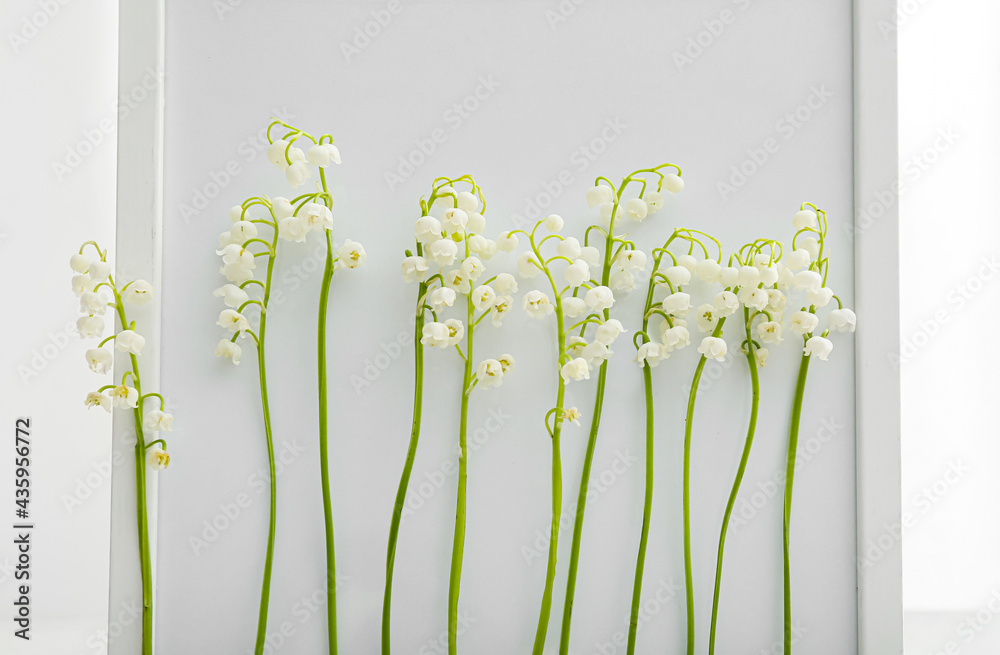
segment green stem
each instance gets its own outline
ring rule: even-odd
[[[643,368],[644,385],[646,409],[645,483],[644,506],[640,541],[636,565],[630,618],[627,651],[628,655],[634,655],[635,648],[641,599],[641,592],[653,497],[654,465],[654,417],[651,368],[647,363]]]
[[[333,655],[337,653],[336,601],[336,574],[334,544],[334,536],[328,450],[328,411],[326,343],[328,300],[334,269],[332,236],[329,230],[325,230],[326,244],[327,248],[325,268],[321,286],[319,306],[317,345],[318,369],[319,435],[319,452],[324,513],[326,560],[326,583],[329,654]]]
[[[135,448],[137,523],[140,560],[141,582],[143,602],[142,621],[142,655],[153,655],[153,586],[148,517],[145,452],[146,448],[143,427],[143,401],[139,371],[138,360],[135,354],[130,354],[130,360],[134,382],[139,398],[133,414],[137,442]],[[111,288],[115,298],[115,308],[123,330],[129,326],[119,291],[112,284]]]
[[[532,653],[536,655],[543,655],[551,609],[552,595],[557,559],[559,529],[561,521],[562,493],[561,439],[562,414],[565,392],[565,382],[560,373],[560,367],[558,361],[556,367],[558,383],[554,426],[551,434],[552,442],[552,514],[548,557],[545,584]],[[544,271],[553,290],[555,299],[557,324],[557,352],[561,353],[565,352],[565,327],[561,298],[550,271],[545,267]],[[536,255],[540,253],[533,245]]]
[[[746,357],[748,362],[752,387],[752,402],[747,434],[741,459],[724,515],[719,541],[710,633],[709,655],[714,655],[717,626],[718,607],[720,596],[725,541],[731,516],[745,472],[754,439],[757,421],[759,404],[759,384],[758,371],[754,344],[751,333],[750,317],[748,308],[744,308],[744,320],[746,329],[747,345]]]
[[[698,362],[691,386],[685,421],[685,429],[683,463],[683,505],[685,581],[687,620],[687,655],[694,655],[695,633],[695,613],[693,591],[690,515],[690,461],[693,420],[696,398],[701,376],[707,361],[706,355],[702,355]],[[719,337],[726,319],[721,318],[711,336]]]
[[[799,427],[807,373],[810,360],[810,356],[804,354],[801,359],[793,403],[789,434],[789,439],[785,477],[783,524],[783,559],[784,581],[784,655],[790,655],[792,642],[791,595],[789,547],[790,539],[790,523],[792,494]]]
[[[533,650],[533,655],[543,655],[544,647],[551,610],[552,595],[557,556],[559,529],[561,518],[562,494],[562,480],[560,439],[562,423],[561,418],[557,415],[552,437],[552,517],[545,586]],[[560,376],[557,398],[557,407],[562,407],[565,390],[565,384]]]
[[[473,341],[474,331],[473,327],[474,307],[472,300],[466,295],[467,315],[467,346],[462,388],[459,444],[460,451],[455,525],[449,587],[448,628],[448,641],[449,655],[457,655],[458,606],[465,543],[466,521],[467,470],[468,466],[467,437],[468,407],[470,394],[469,387],[474,377]]]
[[[423,361],[423,346],[420,341],[425,320],[422,308],[418,304],[416,316],[414,337],[415,351],[415,377],[413,415],[411,434],[406,459],[398,488],[391,522],[387,552],[386,579],[383,605],[382,628],[382,655],[390,655],[391,619],[391,597],[394,562],[399,529],[407,490],[414,463],[420,434],[422,413]],[[427,283],[420,283],[417,297],[421,304],[427,291]]]
[[[578,570],[585,512],[590,476],[602,412],[608,366],[608,361],[604,360],[599,368],[596,394],[590,432],[581,475],[575,518],[564,608],[559,655],[568,655],[577,574]],[[605,241],[605,250],[601,284],[605,286],[609,285],[614,241],[614,217],[612,217]],[[610,318],[610,311],[606,309],[603,312],[605,322]],[[620,200],[621,190],[618,194]]]
[[[271,577],[273,561],[276,523],[276,475],[274,447],[267,390],[265,354],[265,344],[267,312],[261,313],[257,347],[259,376],[262,410],[268,454],[270,494],[269,528],[262,587],[255,651],[255,655],[263,655],[265,647]],[[274,264],[276,256],[269,256],[263,298],[264,307],[268,304]],[[276,230],[271,252],[276,252],[278,237]]]

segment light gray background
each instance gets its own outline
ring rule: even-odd
[[[435,176],[473,173],[488,194],[490,233],[510,229],[547,188],[557,197],[540,211],[559,211],[575,233],[594,220],[582,196],[597,174],[618,179],[632,169],[670,160],[682,165],[688,189],[632,233],[645,250],[660,244],[674,226],[691,225],[720,235],[731,249],[759,235],[790,238],[790,217],[802,200],[820,203],[831,216],[832,284],[850,305],[854,259],[844,228],[852,216],[851,20],[849,3],[671,2],[563,3],[567,20],[552,24],[556,2],[407,2],[362,52],[348,59],[342,49],[385,3],[254,2],[212,3],[173,1],[167,13],[163,388],[178,406],[171,473],[161,477],[158,643],[161,653],[252,651],[267,523],[266,464],[253,353],[236,369],[212,357],[219,304],[210,291],[223,282],[213,250],[229,206],[252,194],[291,192],[253,142],[276,111],[306,130],[334,133],[346,163],[333,174],[337,240],[350,236],[369,248],[367,268],[335,277],[330,319],[331,427],[342,652],[377,653],[387,527],[409,433],[413,351],[408,347],[359,395],[349,380],[407,330],[414,289],[401,283],[397,262],[411,241],[418,200]],[[483,425],[491,408],[511,416],[471,458],[469,528],[461,608],[470,623],[459,644],[468,653],[525,652],[530,648],[544,576],[544,555],[527,564],[525,555],[549,522],[549,446],[541,422],[554,397],[553,324],[530,322],[518,312],[500,332],[484,327],[477,353],[512,352],[520,367],[501,389],[473,396],[470,428]],[[279,652],[320,653],[326,616],[308,607],[323,585],[322,518],[316,445],[314,328],[320,274],[306,263],[319,241],[284,249],[277,275],[285,300],[273,309],[268,352],[276,442],[294,446],[279,481],[279,523],[269,632],[288,626]],[[812,366],[800,444],[822,444],[797,477],[793,540],[795,619],[804,629],[798,653],[850,653],[856,643],[853,347],[841,337],[831,361]],[[642,459],[637,460],[589,504],[574,619],[573,653],[594,653],[626,628],[642,501]],[[749,382],[742,361],[707,369],[719,379],[699,396],[693,457],[694,564],[700,652],[706,648],[716,545],[721,517],[742,446],[749,405]],[[657,484],[644,596],[651,599],[660,583],[677,590],[640,631],[640,653],[681,646],[684,616],[679,482],[684,403],[696,356],[692,350],[656,369]],[[433,653],[443,641],[456,477],[452,475],[403,526],[396,563],[394,643],[397,653]],[[781,630],[780,489],[744,526],[731,530],[721,611],[720,652],[772,652]],[[762,416],[741,499],[750,500],[782,467],[797,354],[789,339],[762,374]],[[594,461],[594,482],[624,453],[642,455],[641,381],[630,345],[622,339],[609,376],[604,425]],[[451,354],[427,353],[425,429],[412,481],[417,484],[441,469],[457,439],[458,362]],[[569,428],[564,437],[565,510],[572,511],[587,429]],[[447,137],[405,182],[390,186],[385,176],[437,129]],[[717,186],[770,138],[779,147],[737,191],[724,197]],[[241,493],[252,500],[205,549],[191,546]],[[563,532],[549,644],[556,644],[571,534]],[[792,131],[782,122],[821,87],[833,95]],[[482,77],[499,84],[466,119],[448,111],[476,91]],[[626,126],[594,161],[580,159],[609,120]],[[573,384],[569,397],[589,416],[594,386]],[[640,300],[637,294],[616,309],[633,330]],[[688,64],[675,61],[702,32],[703,51]],[[832,441],[817,440],[824,419],[839,426]],[[490,261],[491,271],[513,269],[513,257]],[[731,11],[717,37],[706,26]]]

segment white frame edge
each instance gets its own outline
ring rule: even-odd
[[[164,0],[141,0],[119,3],[118,97],[131,96],[134,101],[130,112],[118,124],[116,246],[112,255],[116,264],[116,278],[132,279],[143,278],[152,283],[158,294],[161,290],[164,72]],[[138,619],[125,626],[116,622],[123,608],[142,607],[141,577],[135,518],[136,514],[134,456],[135,432],[131,413],[116,412],[113,427],[113,451],[110,584],[109,591],[109,621],[115,621],[117,636],[108,643],[108,655],[133,655],[141,650],[142,620]],[[158,300],[145,309],[141,329],[149,344],[140,360],[142,379],[146,390],[159,392],[161,305]],[[157,475],[147,468],[147,500],[154,595],[156,577]],[[115,374],[123,375],[124,367]]]
[[[885,32],[880,26],[896,24],[896,0],[854,0],[854,93],[855,297],[859,320],[856,363],[857,473],[858,651],[860,655],[900,655],[903,651],[902,586],[902,541],[895,529],[901,517],[901,416],[899,371],[891,364],[888,354],[899,352],[899,203],[879,200],[898,182],[898,120],[897,43],[895,30]],[[884,539],[888,533],[894,544],[875,561],[867,562],[865,554],[870,545]]]

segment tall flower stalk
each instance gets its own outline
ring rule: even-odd
[[[392,568],[403,502],[419,435],[420,408],[422,389],[422,347],[456,350],[463,362],[460,408],[458,485],[451,565],[449,575],[448,623],[448,647],[450,655],[458,652],[458,609],[465,548],[467,505],[469,400],[473,390],[481,384],[487,389],[500,386],[514,366],[513,356],[505,354],[475,363],[474,338],[476,327],[489,316],[494,326],[500,327],[518,287],[510,274],[501,274],[480,282],[486,271],[484,260],[489,260],[499,249],[498,242],[485,238],[485,199],[479,186],[471,176],[465,175],[457,178],[437,178],[428,201],[421,200],[422,215],[414,226],[418,255],[408,252],[402,266],[404,280],[421,280],[416,311],[419,333],[417,386],[415,390],[414,423],[407,460],[397,494],[387,558],[387,576],[383,610],[383,653],[389,653],[391,589]],[[462,318],[438,319],[461,298]],[[440,270],[424,280],[431,262]],[[424,322],[427,311],[431,314],[432,322]],[[457,191],[456,187],[468,186],[468,191]]]
[[[220,254],[223,259],[222,273],[230,282],[214,292],[229,308],[222,311],[217,324],[232,332],[232,336],[217,343],[216,354],[238,364],[242,353],[237,338],[249,335],[254,341],[258,357],[258,372],[263,419],[268,456],[270,503],[269,524],[255,650],[257,655],[264,652],[277,519],[275,454],[267,385],[265,349],[267,329],[267,316],[279,239],[303,243],[311,232],[323,232],[327,245],[327,267],[321,288],[318,340],[320,441],[321,468],[326,534],[327,571],[326,578],[329,648],[331,653],[336,653],[336,580],[334,562],[332,512],[330,506],[327,447],[325,337],[327,298],[334,268],[358,268],[365,263],[366,254],[361,244],[348,239],[334,252],[330,231],[333,227],[332,196],[327,186],[324,168],[341,160],[330,134],[317,138],[279,121],[273,121],[267,129],[269,161],[283,169],[287,181],[295,188],[312,176],[312,165],[318,169],[319,181],[316,192],[302,194],[290,200],[283,197],[253,196],[230,210],[231,229],[220,236]],[[268,258],[263,281],[254,278],[257,257]],[[243,312],[249,307],[259,311],[259,325],[256,332]],[[273,139],[270,132],[279,126],[288,130],[281,139]],[[300,138],[312,144],[306,153],[294,145]],[[246,289],[258,286],[256,297],[251,297]],[[259,227],[264,230],[269,239],[258,236]]]
[[[681,349],[691,344],[686,318],[690,311],[690,296],[685,290],[691,272],[678,266],[678,258],[669,249],[676,239],[690,244],[689,252],[697,245],[704,248],[701,238],[714,239],[696,231],[677,228],[662,247],[653,251],[653,271],[648,284],[643,313],[642,328],[636,333],[633,342],[637,349],[636,360],[642,369],[643,376],[645,407],[645,479],[643,517],[634,578],[627,649],[629,655],[635,652],[641,602],[641,591],[652,509],[654,474],[654,442],[655,428],[651,369],[670,356],[673,351]],[[650,320],[654,318],[661,318],[658,340],[649,334]],[[669,292],[666,297],[654,302],[655,293],[662,287]],[[660,268],[664,256],[668,256],[673,266]],[[719,267],[718,261],[705,258],[707,263],[715,262],[715,267]]]
[[[793,225],[796,231],[792,243],[792,255],[796,262],[788,264],[791,269],[804,268],[792,277],[790,284],[794,289],[805,292],[807,305],[790,317],[790,330],[803,338],[803,353],[800,361],[794,394],[789,429],[782,522],[784,615],[783,653],[790,655],[792,642],[790,547],[790,520],[799,428],[809,365],[813,356],[825,362],[833,348],[833,343],[827,338],[831,331],[854,332],[857,319],[853,311],[844,307],[841,301],[827,285],[829,261],[826,245],[828,227],[827,214],[812,203],[804,203],[793,217]],[[827,315],[828,327],[818,335],[814,335],[820,323],[816,311],[836,299],[837,307]]]
[[[138,358],[145,345],[145,339],[136,330],[136,323],[128,321],[125,304],[144,305],[152,300],[154,288],[145,280],[133,280],[120,287],[116,282],[107,259],[107,253],[94,241],[88,241],[71,257],[70,264],[75,273],[72,282],[74,293],[79,297],[82,316],[76,324],[81,338],[101,338],[105,329],[104,316],[108,307],[112,309],[120,327],[110,336],[101,340],[96,347],[86,351],[86,360],[91,371],[103,375],[112,371],[113,355],[104,345],[113,341],[115,350],[129,355],[129,367],[123,375],[120,385],[108,384],[86,395],[86,407],[100,406],[110,413],[115,408],[132,409],[136,438],[134,453],[135,463],[137,522],[142,594],[142,655],[151,655],[153,648],[153,581],[149,529],[146,467],[163,470],[171,463],[163,437],[147,442],[146,432],[164,432],[172,430],[173,416],[165,411],[165,399],[161,394],[153,392],[143,393]],[[151,398],[158,400],[160,408],[145,412],[145,402]],[[84,254],[89,246],[96,251],[97,259],[91,259]],[[113,298],[109,300],[102,289],[110,290]]]
[[[547,281],[553,297],[540,290],[528,291],[523,298],[522,307],[530,317],[543,319],[554,313],[557,321],[557,360],[558,382],[555,405],[544,417],[552,448],[551,473],[552,513],[545,582],[533,650],[534,655],[540,655],[544,649],[551,609],[562,507],[562,484],[561,435],[563,423],[566,419],[578,425],[580,414],[576,407],[564,408],[565,387],[570,381],[589,379],[591,370],[599,366],[612,354],[609,347],[624,329],[619,321],[605,317],[614,302],[614,294],[610,288],[593,280],[590,267],[597,264],[597,248],[580,246],[578,239],[559,235],[565,224],[560,216],[553,214],[537,222],[531,231],[517,230],[502,235],[505,241],[516,243],[518,234],[528,237],[529,249],[520,256],[517,263],[519,272],[524,278],[534,278],[540,271]],[[556,254],[549,256],[543,255],[543,247],[548,240],[558,241]],[[556,263],[565,263],[562,273],[566,285],[557,284],[553,268]],[[590,325],[596,326],[593,342],[588,343],[584,335]],[[585,317],[567,327],[567,318]],[[537,231],[543,227],[549,233],[541,238]]]
[[[320,472],[324,517],[326,575],[326,604],[328,624],[328,650],[331,655],[337,654],[336,585],[335,545],[329,465],[328,440],[327,349],[326,344],[329,293],[335,269],[340,265],[351,268],[360,265],[364,252],[345,243],[346,252],[335,253],[331,231],[325,229],[326,254],[319,300],[317,335],[318,415]],[[273,162],[285,168],[288,181],[295,186],[309,176],[307,167],[295,166],[301,162],[295,143],[301,140],[311,144],[304,158],[318,169],[317,193],[308,195],[304,201],[320,205],[332,215],[332,196],[327,183],[325,168],[333,163],[340,164],[340,155],[329,133],[317,138],[280,120],[273,120],[266,132],[269,143],[269,155]],[[271,132],[275,127],[287,130],[279,139],[274,139]]]
[[[726,536],[730,520],[750,456],[756,429],[760,396],[758,368],[764,366],[770,352],[758,342],[776,344],[782,341],[782,314],[787,300],[779,289],[768,288],[779,280],[784,267],[781,263],[782,245],[774,240],[759,239],[752,243],[745,245],[735,257],[736,261],[741,264],[742,280],[746,286],[733,288],[733,292],[743,305],[743,325],[745,336],[741,349],[747,360],[751,383],[751,408],[746,437],[740,461],[724,514],[719,539],[710,632],[709,653],[714,655],[716,638]],[[742,270],[744,264],[755,267],[759,272],[758,276]],[[753,323],[759,317],[764,317],[765,321],[757,323],[756,338],[753,333]]]
[[[653,168],[639,169],[625,177],[617,188],[608,178],[598,177],[587,194],[588,205],[592,208],[598,205],[607,224],[607,230],[598,225],[591,225],[585,233],[585,246],[590,247],[589,238],[591,230],[601,233],[604,249],[599,261],[603,262],[599,284],[619,292],[627,292],[635,287],[636,260],[621,257],[627,241],[615,234],[616,220],[623,215],[630,220],[639,222],[662,207],[664,202],[663,191],[672,194],[682,191],[681,169],[673,164],[665,163]],[[568,655],[576,584],[589,482],[602,413],[607,373],[607,361],[602,361],[599,367],[594,407],[578,492],[560,640],[560,655]],[[630,185],[639,186],[638,197],[623,198]],[[656,180],[656,189],[648,188],[648,178]],[[609,309],[602,311],[604,321],[610,320]],[[677,172],[663,172],[671,169]]]

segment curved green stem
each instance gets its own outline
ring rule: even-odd
[[[144,400],[141,390],[138,361],[136,354],[130,354],[131,372],[136,389],[140,396],[133,414],[136,436],[136,444],[134,449],[135,463],[138,541],[139,545],[141,580],[143,602],[142,619],[142,655],[153,655],[153,584],[147,502],[146,465],[145,459],[146,447],[143,428]],[[129,326],[120,293],[112,283],[110,287],[115,297],[115,309],[123,330]]]
[[[690,465],[691,443],[695,403],[701,376],[707,360],[706,356],[702,355],[698,362],[691,386],[685,421],[685,430],[683,464],[683,507],[685,582],[687,613],[687,655],[694,655],[695,633],[695,613],[693,591],[691,541],[690,520]],[[721,318],[711,336],[717,337],[721,334],[726,318]]]
[[[608,361],[604,360],[599,368],[596,394],[590,432],[581,475],[574,526],[565,600],[563,611],[562,628],[559,655],[568,655],[572,617],[586,504],[590,476],[602,412],[608,366]],[[612,252],[614,245],[614,224],[621,193],[619,189],[609,228],[606,234],[601,283],[604,287],[609,284],[612,265]],[[603,316],[605,321],[610,318],[610,310],[604,309]]]
[[[391,621],[391,597],[394,562],[399,529],[407,490],[413,467],[421,429],[422,411],[423,371],[423,346],[420,341],[425,320],[423,308],[417,307],[414,336],[415,354],[415,375],[413,415],[411,433],[406,459],[397,492],[390,529],[387,552],[386,579],[383,605],[382,628],[382,655],[390,655]],[[419,304],[427,292],[427,283],[420,283],[417,296]]]
[[[810,355],[803,355],[801,359],[794,397],[790,425],[788,450],[786,464],[783,521],[783,560],[784,582],[784,655],[790,655],[792,642],[791,595],[789,546],[790,540],[790,523],[792,494],[799,427],[806,379],[810,359]]]
[[[559,373],[558,362],[556,368],[558,381],[555,418],[551,434],[552,446],[552,514],[546,577],[536,634],[532,652],[535,655],[543,655],[551,609],[552,595],[557,559],[559,529],[561,521],[562,493],[561,439],[562,413],[565,394],[565,381]],[[565,352],[565,329],[562,302],[550,270],[544,269],[555,295],[557,326],[557,348],[559,353]]]
[[[748,309],[744,307],[744,319],[747,337],[746,346],[746,353],[752,385],[752,399],[751,410],[746,439],[740,462],[726,508],[722,524],[718,548],[717,563],[710,632],[709,655],[714,655],[717,626],[718,607],[720,596],[725,541],[731,516],[745,472],[754,439],[757,421],[759,404],[759,380],[754,343],[751,333],[751,320]]]
[[[455,525],[449,587],[448,636],[449,655],[457,655],[458,606],[465,543],[466,519],[467,468],[468,464],[467,439],[468,406],[470,394],[468,388],[474,377],[473,350],[473,330],[474,306],[472,300],[466,295],[467,315],[467,347],[462,388],[459,443],[460,451]]]
[[[267,313],[261,312],[257,346],[259,376],[262,410],[268,454],[270,493],[269,532],[265,560],[255,651],[255,655],[263,655],[265,647],[271,577],[273,561],[276,523],[276,473],[274,447],[267,390],[265,354],[265,344]],[[262,304],[267,305],[269,297],[275,257],[269,257]],[[272,248],[276,248],[278,237],[276,232]]]
[[[326,583],[329,655],[337,655],[336,597],[336,577],[334,536],[328,450],[328,407],[326,349],[327,316],[329,295],[334,269],[332,236],[329,230],[325,230],[327,251],[324,273],[321,286],[319,305],[317,354],[318,360],[319,443],[319,449],[324,515],[326,558]]]
[[[654,465],[654,416],[651,369],[649,365],[643,365],[643,372],[646,409],[645,480],[644,506],[640,541],[636,565],[631,608],[627,649],[627,655],[634,655],[638,626],[638,622],[641,599],[641,592],[653,497]]]

